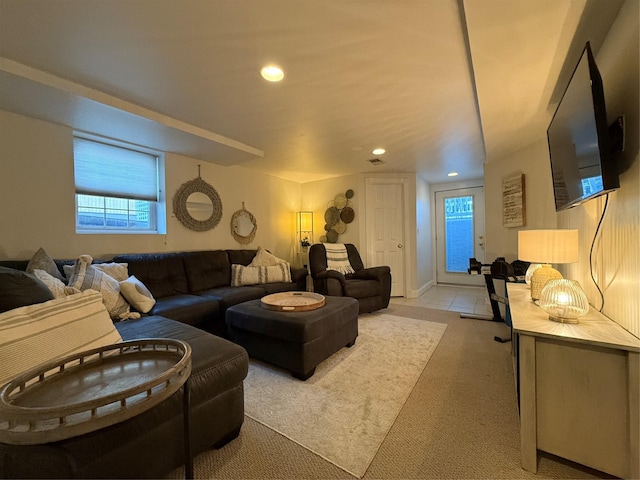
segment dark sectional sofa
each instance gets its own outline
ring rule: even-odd
[[[236,287],[230,286],[231,263],[247,265],[255,254],[256,250],[216,250],[211,251],[116,255],[112,261],[128,264],[129,272],[144,283],[157,300],[153,310],[140,318],[115,323],[124,341],[142,338],[171,338],[187,341],[192,347],[191,404],[192,453],[196,455],[208,449],[222,446],[238,435],[244,419],[244,396],[243,383],[248,371],[248,356],[244,348],[221,337],[226,335],[224,315],[227,308],[244,301],[259,298],[268,293],[291,290],[304,290],[307,270],[292,268],[292,282]],[[178,392],[164,402],[132,419],[82,436],[44,445],[22,446],[0,444],[0,478],[162,478],[183,463],[182,395]],[[29,261],[0,261],[0,265],[24,271]],[[62,273],[62,265],[70,262],[57,260],[56,264]]]
[[[127,263],[130,275],[135,275],[151,292],[156,300],[156,304],[148,314],[159,315],[186,323],[220,336],[226,337],[225,311],[229,307],[250,300],[258,299],[268,294],[287,291],[305,290],[307,269],[291,268],[291,282],[280,282],[246,286],[231,286],[231,264],[248,266],[256,254],[256,250],[212,250],[150,254],[124,254],[115,256],[112,261],[120,263]]]

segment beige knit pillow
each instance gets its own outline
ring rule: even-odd
[[[80,290],[72,287],[67,286],[60,280],[51,275],[45,271],[40,269],[36,269],[32,272],[39,280],[43,282],[52,293],[55,298],[61,297],[77,293],[80,293]]]
[[[280,259],[261,247],[258,247],[257,252],[255,256],[252,260],[248,266],[252,267],[269,266],[275,266],[286,261]]]

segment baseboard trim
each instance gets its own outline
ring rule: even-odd
[[[435,281],[431,280],[426,284],[421,287],[417,290],[414,290],[408,291],[405,298],[418,298],[428,290],[435,285]]]

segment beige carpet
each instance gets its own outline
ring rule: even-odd
[[[363,476],[396,418],[401,410],[446,329],[445,324],[383,314],[370,314],[359,317],[359,335],[354,347],[342,349],[318,366],[314,375],[305,382],[293,378],[290,373],[267,364],[252,360],[245,384],[245,414],[303,446],[357,477]]]
[[[363,480],[520,479],[530,480],[611,478],[606,475],[546,454],[540,454],[537,475],[524,471],[520,465],[520,441],[516,394],[512,367],[511,344],[495,343],[493,336],[507,336],[510,330],[504,324],[460,318],[457,313],[420,307],[391,305],[384,313],[396,316],[418,318],[447,325],[446,331],[365,474]],[[246,417],[239,437],[221,449],[203,452],[194,459],[196,479],[252,480],[292,480],[309,479],[354,480],[353,476],[330,462],[253,419]],[[169,474],[166,479],[184,479],[184,468],[180,467]]]

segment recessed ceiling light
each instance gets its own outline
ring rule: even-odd
[[[260,72],[262,77],[266,80],[272,82],[276,82],[280,81],[284,78],[284,74],[283,70],[279,67],[275,65],[268,65],[263,67]]]
[[[383,148],[377,148],[372,151],[372,153],[375,155],[381,155],[385,153],[387,151]]]
[[[458,176],[458,172],[451,172],[447,174],[447,176],[452,177]]]

